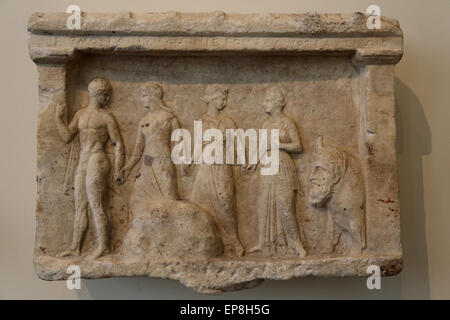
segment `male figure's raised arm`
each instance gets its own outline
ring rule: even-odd
[[[68,127],[67,127],[62,118],[64,117],[65,112],[65,108],[60,104],[58,104],[56,108],[55,119],[56,125],[60,136],[65,143],[67,143],[71,142],[73,138],[74,138],[78,131],[78,122],[80,111],[77,111]]]

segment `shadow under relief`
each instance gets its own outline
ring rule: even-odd
[[[396,77],[395,81],[396,99],[396,123],[397,129],[399,178],[400,194],[401,226],[404,263],[404,268],[400,275],[402,284],[402,297],[412,299],[430,299],[430,293],[426,239],[423,172],[423,155],[430,155],[432,151],[431,141],[431,131],[426,119],[422,104],[419,99],[405,83]]]

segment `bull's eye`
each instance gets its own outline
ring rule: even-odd
[[[317,171],[325,171],[325,168],[324,168],[320,166],[316,166],[315,169]]]

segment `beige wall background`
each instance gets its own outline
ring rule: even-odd
[[[116,298],[155,299],[328,299],[335,299],[450,299],[450,140],[449,118],[450,112],[450,0],[399,0],[395,1],[335,0],[246,0],[194,0],[188,1],[176,0],[128,1],[110,0],[58,0],[0,0],[0,98],[0,299],[112,299]],[[35,230],[35,192],[36,135],[38,103],[37,70],[28,55],[26,26],[28,18],[33,11],[53,12],[63,11],[71,4],[78,4],[83,11],[104,12],[129,11],[189,11],[261,12],[298,13],[313,11],[328,13],[348,13],[365,10],[371,4],[379,4],[382,14],[398,19],[404,32],[405,42],[405,55],[396,68],[396,87],[402,239],[404,248],[404,269],[399,276],[382,279],[382,289],[370,291],[366,287],[365,279],[353,278],[305,278],[286,281],[267,281],[258,288],[216,296],[200,295],[172,280],[141,278],[123,278],[81,281],[81,290],[67,290],[64,282],[46,282],[38,279],[34,272],[32,261]]]

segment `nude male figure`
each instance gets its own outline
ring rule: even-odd
[[[96,78],[88,84],[89,100],[88,106],[77,111],[68,127],[63,120],[65,109],[61,104],[57,106],[55,118],[59,134],[65,143],[71,142],[79,134],[80,150],[78,164],[75,174],[74,184],[75,212],[72,243],[69,250],[63,252],[60,256],[80,255],[82,242],[88,226],[88,205],[94,221],[97,249],[90,255],[94,258],[98,258],[109,251],[108,221],[103,208],[103,195],[107,185],[110,168],[110,163],[105,152],[105,145],[110,139],[114,147],[114,180],[119,183],[123,180],[120,171],[122,167],[124,154],[123,143],[117,123],[111,114],[102,108],[108,104],[112,87],[106,79]]]

